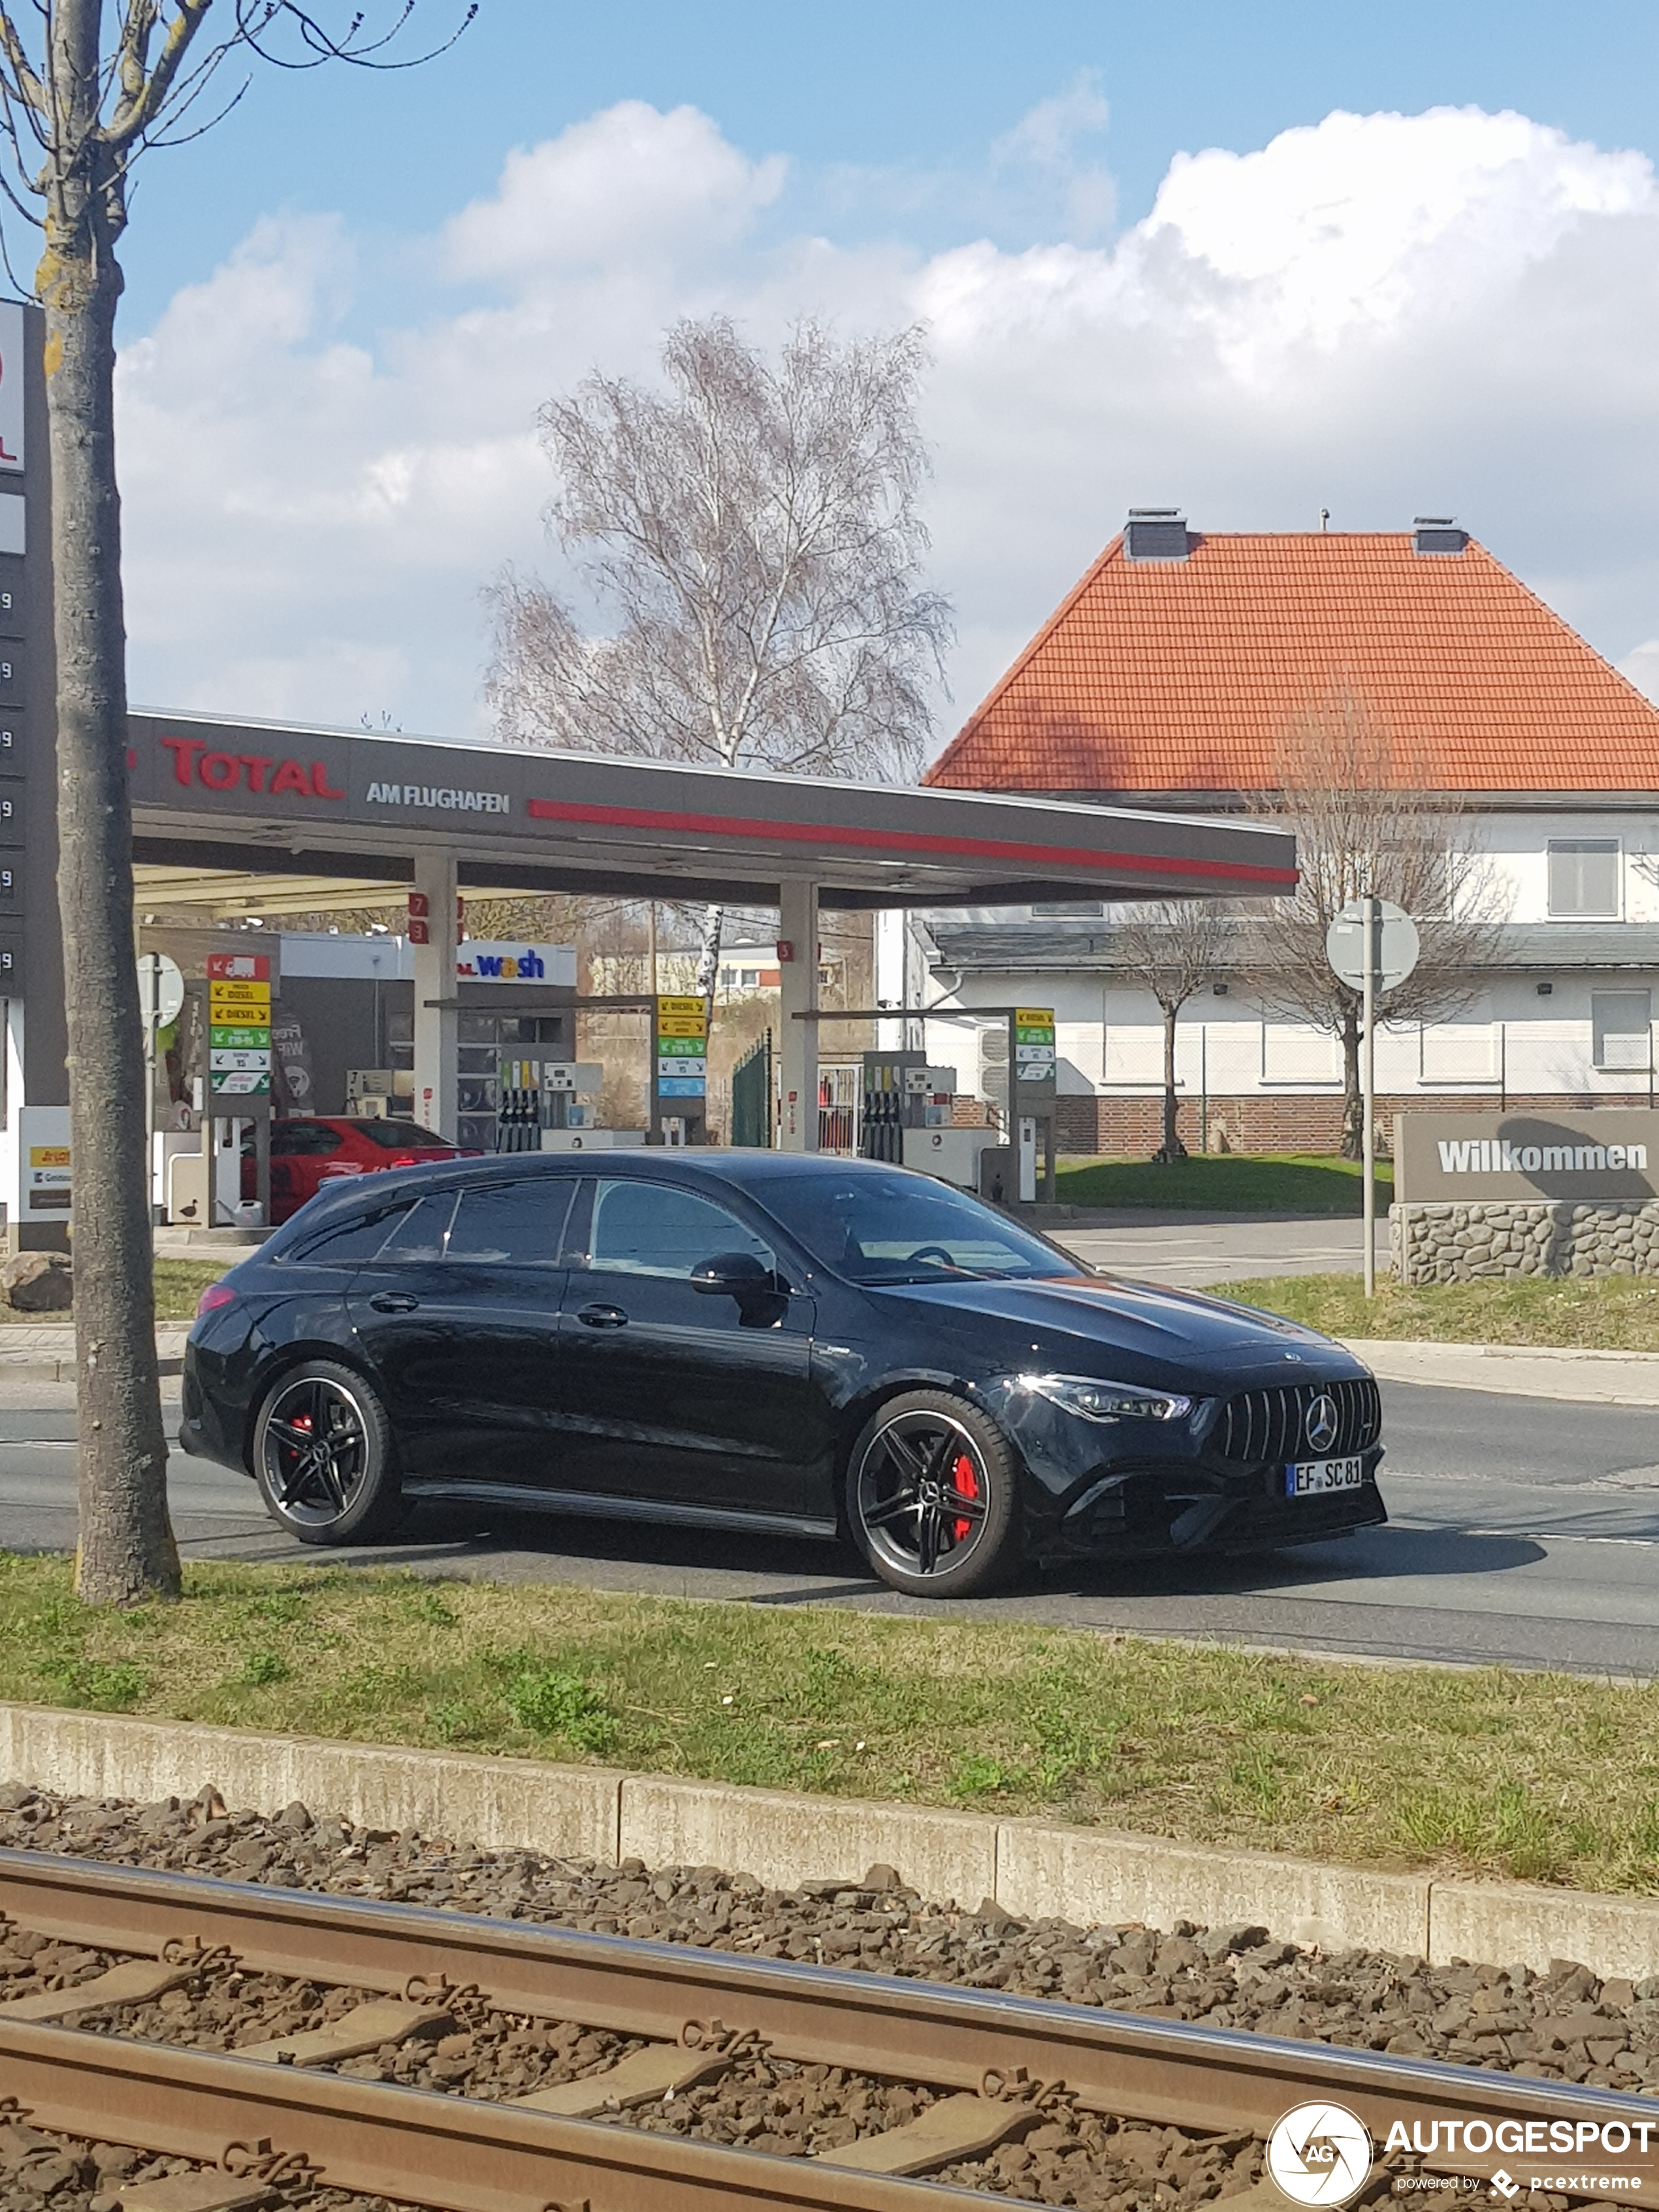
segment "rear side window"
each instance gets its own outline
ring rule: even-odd
[[[367,1140],[388,1151],[453,1149],[445,1139],[428,1128],[405,1120],[377,1120],[364,1118],[354,1133]]]
[[[372,1260],[414,1207],[413,1197],[404,1197],[394,1204],[380,1206],[335,1221],[313,1237],[297,1244],[282,1257],[313,1265],[355,1267]]]
[[[272,1127],[270,1147],[272,1156],[322,1157],[335,1152],[343,1142],[338,1132],[321,1122],[295,1121]]]
[[[456,1195],[453,1189],[422,1196],[404,1215],[374,1255],[381,1264],[436,1261],[443,1256],[445,1236],[455,1207]]]
[[[477,1265],[554,1266],[559,1262],[567,1218],[578,1178],[568,1175],[542,1176],[464,1188],[448,1238],[447,1255],[450,1261]]]

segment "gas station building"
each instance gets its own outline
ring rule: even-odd
[[[550,1051],[574,1057],[574,977],[458,979],[458,897],[470,894],[582,894],[777,909],[780,996],[777,1142],[806,1151],[817,1147],[820,911],[1001,908],[1054,901],[1281,895],[1296,884],[1293,837],[1258,822],[1184,817],[1040,797],[882,786],[169,713],[135,712],[129,718],[129,756],[138,908],[180,903],[255,881],[291,910],[408,898],[412,944],[412,1118],[450,1139],[459,1132],[459,1015],[500,1006]],[[13,1243],[57,1243],[67,1228],[74,1166],[67,1156],[66,975],[56,896],[56,696],[42,315],[35,307],[0,301],[0,994],[5,1007],[0,1200]],[[660,1000],[648,1142],[700,1136],[696,1082],[673,1073],[674,1053],[696,1065],[699,1017]],[[224,1131],[253,1121],[264,1165],[270,1081],[222,1082],[204,1022],[203,1121]],[[222,1024],[227,1060],[259,1056],[257,979],[247,1020]],[[224,931],[213,972],[234,952],[257,963],[264,933]],[[1053,1091],[1053,1073],[1017,1087],[1035,1108]],[[208,1018],[228,985],[194,977]]]

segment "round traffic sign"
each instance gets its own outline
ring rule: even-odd
[[[1373,984],[1379,992],[1392,989],[1406,980],[1413,970],[1419,955],[1419,937],[1415,923],[1401,908],[1386,900],[1351,900],[1328,926],[1326,944],[1328,963],[1339,979],[1356,991],[1363,991],[1365,979],[1366,925],[1367,909],[1371,910]]]
[[[167,955],[151,952],[140,955],[137,963],[141,1011],[146,1024],[156,1029],[165,1028],[176,1019],[183,1006],[185,996],[184,979],[178,963]]]

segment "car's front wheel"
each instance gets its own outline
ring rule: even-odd
[[[916,1390],[890,1400],[872,1418],[854,1449],[848,1468],[848,1520],[853,1537],[878,1576],[904,1592],[930,1596],[969,1595],[988,1592],[1006,1579],[1018,1560],[1018,1463],[1011,1445],[988,1418],[968,1403],[945,1392]]]
[[[254,1434],[253,1468],[265,1508],[277,1522],[301,1542],[326,1547],[383,1533],[393,1525],[402,1507],[392,1437],[386,1412],[375,1393],[355,1370],[336,1362],[319,1360],[292,1369],[274,1386],[259,1411]]]

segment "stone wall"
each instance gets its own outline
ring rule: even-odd
[[[1598,1274],[1659,1276],[1659,1199],[1643,1202],[1555,1200],[1492,1200],[1462,1203],[1398,1201],[1390,1208],[1390,1237],[1395,1275],[1407,1287],[1430,1283],[1526,1275],[1585,1277]]]

